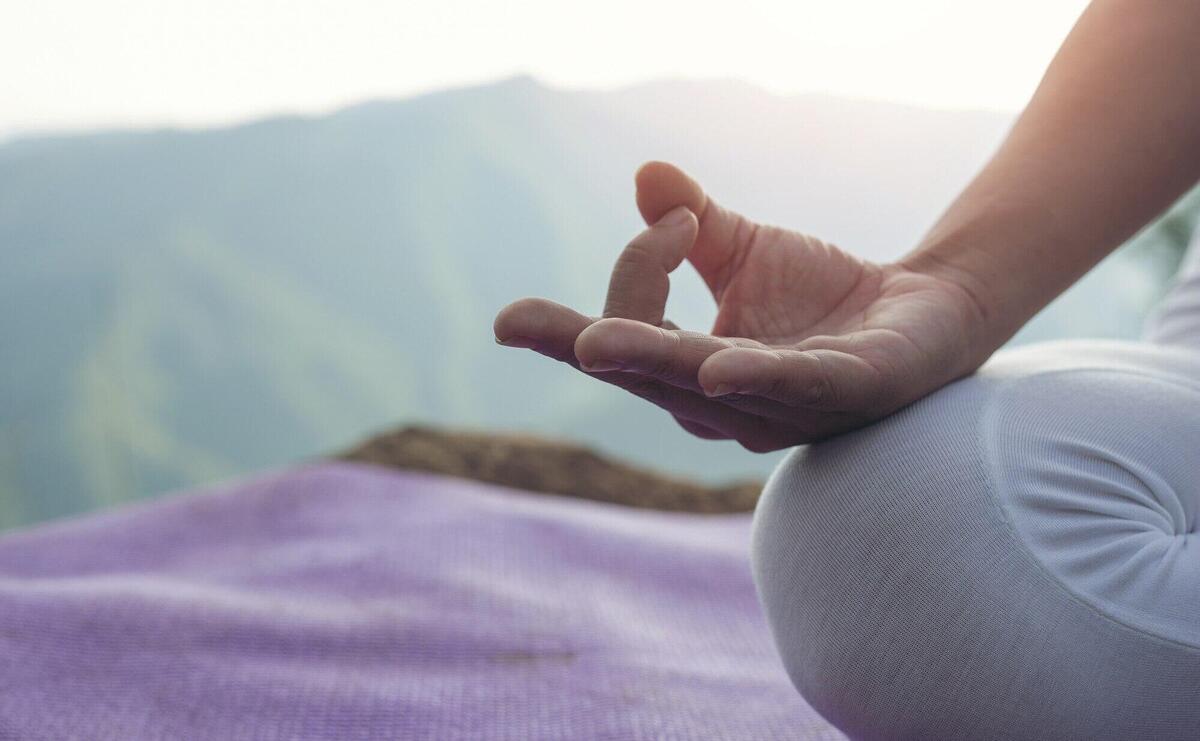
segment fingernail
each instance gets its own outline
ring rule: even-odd
[[[496,336],[495,340],[497,344],[507,347],[530,349],[536,349],[536,342],[531,338],[518,335],[515,335],[502,339]]]
[[[613,361],[598,359],[585,364],[581,362],[580,366],[584,371],[591,372],[603,372],[621,370],[623,366]]]
[[[691,213],[686,206],[681,205],[672,209],[662,216],[656,225],[672,227],[681,226],[688,223],[692,218]]]
[[[715,397],[728,395],[733,393],[737,393],[737,389],[733,385],[725,383],[719,383],[715,388],[710,391],[706,391],[706,394],[710,397]]]

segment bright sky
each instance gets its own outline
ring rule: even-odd
[[[1087,3],[1083,0],[739,0],[723,3],[635,0],[421,0],[5,0],[0,8],[0,136],[23,130],[166,124],[194,126],[229,122],[278,112],[320,112],[367,98],[390,97],[527,73],[558,87],[608,87],[662,77],[740,78],[779,92],[819,91],[945,107],[1019,108],[1032,92],[1056,48]]]

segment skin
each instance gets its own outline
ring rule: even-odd
[[[636,173],[637,205],[648,227],[625,247],[614,268],[602,317],[590,317],[544,299],[522,299],[504,308],[495,319],[496,340],[506,346],[531,348],[666,409],[690,433],[706,439],[735,439],[750,451],[763,452],[819,440],[875,421],[976,369],[1033,315],[1200,179],[1200,75],[1195,40],[1200,37],[1200,4],[1191,0],[1110,0],[1092,3],[1064,43],[1033,98],[996,154],[915,249],[893,264],[870,263],[810,235],[755,223],[718,205],[696,182],[670,163],[649,162]],[[707,283],[719,308],[711,333],[682,331],[663,318],[671,271],[688,259]]]

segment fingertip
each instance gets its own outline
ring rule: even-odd
[[[694,213],[685,205],[681,205],[670,209],[655,222],[653,228],[665,227],[675,229],[690,227],[693,233],[698,230],[698,219]]]
[[[526,310],[523,305],[532,299],[521,299],[504,306],[496,315],[493,322],[493,331],[497,342],[503,344],[505,340],[517,334],[514,327],[518,322],[521,313]]]
[[[733,393],[753,393],[763,375],[768,372],[777,359],[772,351],[755,348],[735,347],[718,351],[706,359],[699,368],[698,381],[707,396],[721,396]]]
[[[640,342],[653,341],[661,330],[643,322],[618,317],[602,318],[593,323],[582,331],[575,340],[574,347],[575,355],[581,366],[587,368],[599,368],[626,360],[633,354],[634,347]]]
[[[534,338],[514,334],[510,334],[501,339],[498,335],[495,339],[496,344],[503,347],[512,348],[531,349],[536,350],[540,348],[540,343]]]
[[[673,172],[682,172],[679,168],[665,161],[653,160],[648,160],[638,167],[634,175],[635,185],[639,190],[643,189],[645,183],[651,182],[665,174]]]
[[[590,323],[591,319],[555,302],[540,298],[523,298],[504,307],[497,315],[493,323],[494,335],[498,343],[510,346],[529,346],[528,342],[540,339],[548,339],[560,343],[565,336],[572,339]]]
[[[647,224],[655,224],[669,211],[678,206],[686,206],[697,218],[703,213],[707,200],[703,190],[696,181],[674,165],[660,161],[650,161],[640,166],[635,175],[637,206]]]
[[[528,297],[510,303],[498,312],[493,323],[494,334],[498,341],[502,342],[511,336],[528,334],[528,330],[544,323],[544,316],[552,310],[552,303],[544,299]]]
[[[576,337],[573,347],[574,354],[581,367],[585,369],[593,367],[600,358],[606,345],[605,336],[609,330],[606,328],[614,319],[602,318],[586,328]]]

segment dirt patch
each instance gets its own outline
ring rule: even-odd
[[[529,491],[573,497],[651,509],[704,513],[731,513],[752,511],[763,485],[757,481],[737,482],[722,486],[710,486],[624,463],[581,446],[525,435],[447,430],[421,426],[410,426],[369,439],[337,458],[403,469],[446,474]]]

